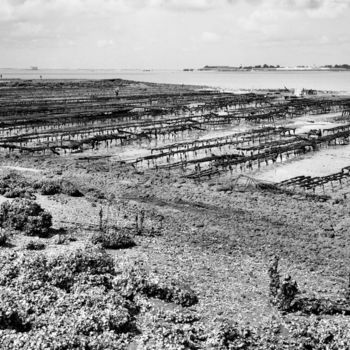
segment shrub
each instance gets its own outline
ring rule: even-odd
[[[37,241],[33,241],[33,240],[29,242],[28,242],[25,247],[25,249],[30,250],[44,250],[45,248],[45,244],[43,242]]]
[[[117,230],[110,230],[106,232],[100,232],[96,233],[92,236],[91,241],[94,244],[101,244],[102,247],[106,249],[124,249],[134,247],[136,244],[132,237],[131,237],[129,233]]]
[[[90,199],[94,201],[103,200],[101,199],[106,199],[106,195],[100,190],[96,188],[88,188],[86,192],[86,196]]]
[[[0,246],[5,246],[8,242],[9,236],[7,232],[1,229],[0,230]]]
[[[278,290],[279,292],[281,282],[280,281],[280,275],[278,269],[279,258],[275,255],[270,263],[270,265],[268,271],[269,276],[270,280],[269,287],[269,291],[270,301],[274,304],[276,303],[276,299],[278,295]]]
[[[30,322],[26,319],[26,313],[25,307],[21,309],[17,307],[18,299],[19,295],[16,293],[12,293],[8,290],[6,290],[1,293],[2,300],[6,302],[6,304],[0,306],[0,329],[7,329],[14,330],[18,332],[25,332],[30,330],[31,326]]]
[[[7,198],[34,198],[31,187],[25,177],[21,175],[14,172],[12,172],[0,178],[0,194]]]
[[[71,235],[72,234],[68,234],[62,230],[65,230],[63,229],[62,229],[61,233],[59,233],[53,237],[53,240],[54,244],[61,245],[65,244],[69,244],[71,242],[77,241],[77,238]]]
[[[5,250],[0,250],[0,349],[13,350],[35,350],[39,349],[56,350],[84,349],[89,350],[113,349],[118,350],[133,348],[135,337],[140,335],[137,339],[137,348],[146,350],[161,349],[181,350],[192,349],[225,350],[242,349],[270,350],[283,349],[313,349],[318,350],[350,348],[350,338],[349,321],[345,318],[329,318],[321,320],[317,317],[285,319],[281,323],[276,321],[260,326],[248,327],[226,320],[204,321],[199,315],[190,309],[178,310],[159,310],[152,308],[152,304],[146,301],[141,312],[139,306],[144,298],[127,298],[119,285],[115,286],[113,281],[121,277],[121,271],[117,271],[111,257],[104,251],[91,247],[50,257],[38,252],[17,252]],[[124,282],[133,288],[133,293],[147,292],[147,285],[165,286],[165,282],[159,282],[154,278],[150,280],[143,268],[135,267],[129,272],[125,271]],[[169,289],[174,289],[174,284],[168,283]],[[168,292],[164,295],[171,295],[175,292]],[[66,281],[70,287],[66,289]]]
[[[177,324],[192,324],[201,320],[201,318],[199,314],[195,312],[188,309],[178,310],[168,310],[160,309],[157,316],[160,317],[166,321],[169,322]]]
[[[269,289],[270,302],[277,307],[280,311],[292,311],[292,304],[295,300],[296,296],[299,292],[299,290],[296,282],[292,280],[290,276],[287,274],[281,282],[280,275],[278,268],[279,259],[276,255],[270,263],[268,273],[270,278]]]
[[[53,257],[46,257],[43,253],[26,252],[21,254],[9,252],[0,254],[0,348],[9,350],[28,349],[53,349],[58,350],[79,349],[100,350],[108,348],[113,349],[125,349],[136,331],[134,316],[131,312],[132,306],[128,300],[110,288],[111,283],[105,284],[116,273],[113,260],[105,252],[91,248]],[[72,287],[66,290],[63,286],[64,281],[69,281]]]
[[[10,284],[11,281],[18,276],[19,272],[18,258],[18,254],[16,252],[12,251],[0,251],[0,286],[4,286]]]
[[[37,187],[40,189],[40,193],[43,195],[52,195],[57,194],[61,192],[61,189],[59,185],[56,181],[43,181],[39,183],[38,183]]]
[[[66,266],[71,270],[73,274],[82,273],[87,273],[96,275],[108,273],[113,274],[115,273],[115,268],[113,258],[103,250],[92,247],[87,247],[84,249],[78,249],[68,253],[64,255],[60,255],[52,258],[50,264],[50,268],[57,266],[59,267]]]
[[[79,191],[77,187],[69,181],[65,180],[61,180],[60,184],[62,193],[68,195],[68,196],[77,197],[83,196],[83,194]]]
[[[168,302],[172,302],[180,305],[186,307],[194,305],[198,302],[198,297],[192,289],[176,280],[161,280],[155,277],[151,277],[144,271],[142,267],[132,267],[131,269],[118,278],[114,279],[114,287],[121,290],[121,291],[126,297],[131,298],[138,293],[148,297],[157,298]]]
[[[42,180],[37,182],[33,184],[34,189],[39,190],[42,195],[53,195],[61,193],[65,194],[69,196],[77,197],[82,196],[82,194],[74,184],[67,180]]]
[[[140,290],[141,293],[151,297],[157,298],[169,302],[173,302],[182,306],[186,307],[191,306],[198,303],[198,298],[192,289],[186,286],[182,285],[176,281],[165,281],[161,282],[156,280],[147,280]]]
[[[146,315],[142,335],[140,339],[140,344],[144,350],[163,349],[175,350],[196,349],[207,349],[204,342],[207,338],[205,327],[202,323],[197,322],[198,320],[195,314],[189,313],[182,315],[182,311],[161,311]]]
[[[316,317],[311,317],[306,319],[291,323],[289,327],[290,336],[292,340],[292,344],[297,348],[302,349],[313,349],[317,350],[336,349],[350,349],[350,332],[348,323],[346,321],[338,319],[325,319],[321,320]]]
[[[211,349],[247,349],[256,348],[256,339],[255,335],[250,328],[244,328],[240,327],[237,323],[228,322],[227,319],[219,322],[215,322],[212,326],[212,330],[208,336],[206,344],[206,348]]]
[[[36,235],[47,236],[52,224],[52,215],[43,209],[42,209],[40,205],[33,201],[28,199],[15,199],[14,201],[2,203],[0,207],[0,227],[6,227],[15,230],[21,231],[30,236]]]

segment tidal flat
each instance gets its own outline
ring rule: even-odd
[[[350,164],[349,157],[350,115],[350,96],[315,90],[296,97],[292,91],[269,89],[237,94],[198,86],[139,82],[116,79],[102,80],[11,80],[0,81],[0,237],[0,349],[320,349],[345,349],[350,346],[349,257]]]

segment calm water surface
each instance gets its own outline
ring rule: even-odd
[[[11,79],[15,78],[28,79],[37,79],[41,76],[45,79],[109,79],[118,78],[145,82],[168,83],[202,85],[232,90],[247,89],[284,88],[284,87],[300,89],[305,88],[322,90],[343,91],[350,92],[350,71],[340,72],[314,71],[282,71],[260,72],[212,72],[200,71],[186,72],[178,70],[154,70],[150,71],[132,70],[52,70],[8,69],[0,69],[0,74],[2,74],[4,79]]]

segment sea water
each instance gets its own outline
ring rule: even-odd
[[[82,69],[40,69],[36,70],[26,69],[0,69],[3,79],[39,79],[40,75],[44,79],[123,79],[146,82],[162,83],[185,84],[205,86],[220,88],[229,90],[272,89],[293,88],[299,90],[303,88],[331,91],[341,91],[350,92],[350,71],[257,71],[235,72],[201,71],[159,70],[144,71],[140,70],[102,70],[98,69],[94,70]]]

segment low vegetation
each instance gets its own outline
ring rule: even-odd
[[[277,309],[285,313],[295,313],[297,312],[309,315],[311,314],[318,315],[334,315],[338,314],[345,315],[350,315],[350,303],[348,298],[349,292],[349,286],[344,296],[340,296],[337,300],[318,297],[309,297],[300,292],[296,281],[292,280],[291,276],[286,275],[281,282],[280,274],[278,267],[279,258],[274,256],[268,271],[270,279],[269,291],[271,304],[277,307]]]
[[[100,244],[103,248],[108,249],[123,249],[130,248],[136,245],[135,241],[129,233],[120,229],[110,229],[105,231],[101,231],[94,233],[90,240],[94,244]]]
[[[43,242],[35,240],[31,240],[25,245],[25,249],[30,250],[44,250],[45,248],[45,244]]]
[[[121,291],[129,298],[139,294],[152,298],[156,298],[167,302],[171,302],[185,307],[192,306],[198,303],[198,298],[192,289],[176,280],[163,279],[157,275],[150,276],[143,267],[136,263],[133,267],[123,273],[118,280],[118,286],[122,286]]]
[[[0,194],[7,198],[22,198],[35,199],[35,192],[38,192],[43,195],[53,195],[61,193],[69,196],[76,197],[83,196],[80,190],[72,182],[65,179],[44,179],[39,181],[35,181],[20,174],[14,171],[12,171],[0,177]]]
[[[30,252],[17,253],[9,251],[2,251],[0,262],[0,343],[4,349],[101,349],[124,349],[140,331],[136,328],[136,316],[140,314],[140,307],[137,302],[138,293],[130,295],[120,277],[121,272],[116,267],[112,258],[103,250],[91,247],[81,250],[76,250],[72,252],[52,257],[48,257],[42,253]]]
[[[6,245],[8,243],[9,237],[8,233],[5,230],[1,229],[0,230],[0,247],[2,247]]]
[[[53,180],[49,179],[47,180],[43,180],[36,182],[33,184],[33,188],[38,191],[43,195],[53,195],[61,193],[70,196],[75,197],[79,197],[84,195],[79,191],[79,190],[73,183],[69,181],[64,179],[58,180],[53,179]]]
[[[45,237],[48,236],[52,223],[52,217],[50,213],[43,209],[42,209],[40,205],[34,201],[27,199],[22,199],[18,198],[11,201],[7,201],[1,204],[0,209],[0,227],[11,230],[23,232],[26,235],[32,236],[36,235]]]
[[[318,350],[337,349],[347,349],[350,345],[350,336],[348,324],[344,318],[332,319],[321,319],[313,315],[307,318],[273,320],[260,326],[249,326],[240,324],[224,318],[210,320],[196,311],[196,306],[200,300],[195,292],[188,286],[173,278],[162,276],[148,270],[142,261],[127,267],[114,260],[104,249],[93,245],[59,254],[49,255],[42,252],[30,251],[42,248],[41,240],[33,240],[26,245],[29,250],[15,251],[8,249],[0,250],[0,343],[3,349],[13,350],[22,349],[40,349],[57,350],[80,349],[96,350],[109,349],[128,349],[131,344],[136,349],[169,349],[173,350],[188,349],[230,350],[235,349],[273,350],[280,349],[314,349]],[[272,262],[269,270],[271,302],[282,312],[293,312],[300,293],[286,293],[286,286],[294,286],[293,291],[299,291],[295,282],[288,278],[281,281],[277,257]],[[160,307],[155,300],[163,303]]]
[[[28,198],[33,199],[34,197],[33,190],[29,182],[25,177],[21,175],[14,172],[10,172],[0,177],[0,194],[7,198]]]

